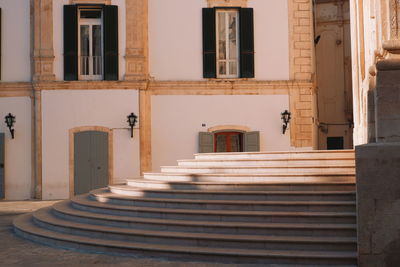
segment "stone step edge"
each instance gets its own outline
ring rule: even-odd
[[[293,205],[298,206],[302,205],[319,206],[327,205],[330,206],[355,206],[357,201],[299,201],[295,200],[291,201],[274,201],[262,200],[258,201],[242,200],[218,200],[196,199],[181,199],[161,198],[157,198],[129,197],[123,196],[110,192],[103,190],[93,190],[88,194],[92,197],[95,197],[98,201],[98,198],[110,199],[121,200],[127,200],[149,202],[174,203],[204,204],[223,204],[230,205],[228,204],[237,205],[271,205],[288,206]]]
[[[208,153],[196,153],[194,154],[195,156],[200,155],[254,155],[252,154],[259,155],[266,154],[266,155],[287,154],[326,154],[347,153],[351,154],[356,153],[354,149],[345,149],[341,150],[302,150],[282,151],[267,151],[247,152],[228,152]]]
[[[170,168],[185,169],[208,169],[206,168],[213,169],[302,169],[306,168],[313,169],[326,169],[330,168],[334,169],[345,168],[355,168],[355,164],[353,165],[336,165],[304,166],[297,166],[299,165],[293,166],[242,166],[238,165],[226,166],[211,166],[213,165],[207,166],[208,165],[192,166],[172,165],[160,166],[161,169],[166,168],[166,169]]]
[[[74,204],[91,207],[98,208],[116,210],[120,210],[136,212],[152,212],[167,213],[190,214],[201,214],[210,215],[233,216],[277,216],[284,217],[282,216],[291,217],[340,217],[338,218],[347,217],[356,217],[356,212],[303,212],[287,211],[283,212],[271,211],[242,211],[220,210],[203,210],[181,209],[162,208],[142,207],[128,206],[108,205],[110,204],[89,200],[82,196],[78,196],[71,199],[70,201]],[[60,204],[57,203],[53,205],[55,207]]]
[[[235,159],[198,159],[194,158],[188,159],[181,159],[177,160],[178,163],[183,162],[234,162],[239,161],[239,162],[243,161],[245,162],[249,161],[260,162],[270,161],[273,162],[278,161],[276,162],[283,161],[320,161],[325,161],[346,160],[350,160],[355,161],[355,157],[354,156],[352,157],[347,157],[349,158],[341,157],[335,157],[323,158],[325,157],[317,158],[280,158],[258,159],[245,158],[239,159],[241,158]]]
[[[255,242],[298,243],[311,244],[315,243],[322,244],[356,244],[357,240],[356,237],[330,237],[300,236],[277,236],[261,235],[227,234],[205,233],[182,232],[149,230],[113,227],[101,225],[88,224],[64,220],[60,219],[49,213],[51,207],[48,207],[35,211],[32,215],[34,219],[46,224],[50,224],[56,226],[91,232],[110,233],[124,235],[131,235],[155,237],[165,238],[184,239],[213,240],[221,240],[237,242]]]
[[[187,181],[171,180],[173,181],[165,180],[158,180],[153,178],[159,176],[161,177],[164,176],[168,177],[171,176],[175,177],[180,176],[184,177],[189,175],[185,174],[181,175],[177,175],[173,174],[163,173],[164,174],[148,175],[153,177],[136,178],[132,178],[126,179],[126,184],[133,183],[156,184],[176,184],[205,185],[215,185],[238,186],[248,186],[277,185],[284,185],[288,184],[293,185],[307,185],[311,186],[316,185],[316,186],[321,185],[355,185],[355,181],[353,181],[354,175],[339,175],[333,179],[340,179],[338,182],[337,180],[322,182],[304,181],[295,181],[291,180],[287,181],[275,181],[277,180],[270,181],[266,180],[266,181],[245,182],[237,181],[230,182],[222,181]],[[274,177],[272,175],[268,177],[264,176],[260,177],[266,179],[271,178],[283,178],[278,176]],[[330,177],[323,177],[323,179],[329,180]],[[339,178],[344,176],[345,181]],[[208,177],[205,175],[200,175],[203,177]],[[313,177],[306,177],[303,179],[311,178]],[[209,176],[214,176],[214,174],[210,174]],[[197,175],[190,175],[195,176],[202,178]],[[251,178],[251,174],[247,177]],[[225,176],[228,178],[233,176]],[[301,178],[304,176],[298,176]],[[290,177],[287,178],[290,179]]]
[[[171,193],[208,194],[223,194],[236,195],[234,194],[243,195],[247,194],[252,195],[273,195],[271,194],[280,195],[319,195],[317,194],[324,195],[355,195],[356,193],[354,190],[350,191],[342,191],[338,190],[332,191],[277,191],[279,190],[273,191],[269,190],[259,191],[253,191],[239,190],[235,191],[219,190],[211,190],[207,189],[197,190],[186,190],[166,189],[136,188],[138,187],[131,186],[124,184],[120,184],[116,185],[109,185],[108,188],[113,189],[144,192],[154,192]],[[274,182],[273,185],[277,185]]]
[[[204,221],[192,221],[152,218],[136,217],[132,217],[120,215],[114,215],[95,213],[74,209],[66,203],[52,208],[61,213],[86,218],[98,219],[123,222],[133,222],[146,223],[159,224],[180,225],[189,226],[193,225],[198,226],[205,226]],[[255,228],[285,229],[299,229],[334,230],[356,230],[356,224],[344,224],[340,223],[334,224],[306,223],[261,223],[251,222],[207,221],[205,225],[214,227],[232,227]]]
[[[343,173],[339,174],[333,173],[306,173],[302,174],[296,173],[283,173],[285,174],[278,173],[274,174],[268,173],[241,174],[242,173],[189,173],[159,172],[145,172],[142,177],[146,177],[146,175],[159,176],[210,176],[233,177],[307,177],[322,177],[329,176],[327,177],[346,176],[355,177],[355,173]]]
[[[173,245],[160,245],[144,243],[118,241],[114,240],[106,240],[95,238],[68,235],[44,229],[32,224],[32,214],[25,214],[18,217],[14,220],[14,230],[33,236],[38,236],[47,239],[53,239],[60,241],[64,241],[89,245],[97,247],[124,248],[136,250],[146,250],[159,251],[194,254],[225,255],[249,257],[247,256],[270,257],[301,258],[304,259],[310,258],[323,259],[328,259],[332,258],[337,259],[344,259],[355,260],[357,256],[356,253],[350,252],[312,251],[297,251],[291,250],[285,251],[279,250],[262,250],[242,249],[232,248],[226,249],[216,248],[179,246]]]

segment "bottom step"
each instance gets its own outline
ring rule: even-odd
[[[134,256],[142,255],[142,256],[195,261],[208,261],[232,263],[277,264],[292,264],[295,266],[305,265],[344,266],[355,266],[357,261],[357,255],[353,252],[310,251],[288,250],[260,250],[229,248],[230,249],[199,247],[194,247],[171,245],[164,245],[101,239],[65,234],[52,231],[36,226],[33,222],[31,214],[25,214],[15,219],[14,224],[15,233],[23,237],[47,245],[71,249],[78,249],[82,251],[110,253],[115,255]]]

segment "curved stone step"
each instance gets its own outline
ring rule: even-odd
[[[194,221],[177,220],[158,218],[145,218],[120,215],[114,215],[84,211],[72,208],[69,201],[64,201],[53,207],[52,212],[59,217],[67,220],[92,224],[117,227],[141,229],[152,230],[157,230],[206,233],[246,234],[247,235],[268,235],[285,236],[289,235],[296,236],[331,236],[356,237],[356,224],[321,224],[305,223],[303,224],[295,222],[291,223],[257,223],[243,222],[221,221]],[[121,209],[124,209],[122,205]]]
[[[73,208],[96,213],[131,216],[149,218],[161,218],[177,220],[219,221],[253,222],[286,223],[295,221],[301,223],[337,223],[354,224],[356,220],[356,212],[294,212],[272,211],[252,211],[208,210],[175,209],[167,208],[159,208],[145,207],[125,206],[111,205],[90,200],[84,196],[78,196],[70,200]],[[53,206],[57,207],[58,203]]]
[[[195,154],[195,159],[258,159],[262,160],[279,159],[333,159],[350,158],[354,158],[354,149],[350,150],[321,150],[299,151],[291,151],[257,152],[246,152],[224,153],[201,153]]]
[[[312,191],[302,190],[290,191],[290,187],[285,188],[288,190],[279,189],[281,190],[264,190],[260,191],[240,190],[233,191],[215,190],[197,190],[193,189],[189,190],[181,190],[169,189],[165,190],[161,189],[149,189],[137,188],[126,185],[111,185],[107,187],[114,193],[126,196],[131,196],[155,198],[166,198],[189,199],[206,199],[213,200],[211,199],[238,200],[252,200],[256,201],[265,200],[296,200],[300,201],[302,200],[317,201],[322,200],[341,201],[345,201],[349,200],[354,201],[356,196],[355,191],[347,190],[321,191]]]
[[[210,166],[201,166],[197,167],[185,166],[161,166],[161,173],[170,173],[207,174],[244,174],[249,175],[253,174],[276,175],[282,176],[285,174],[295,174],[295,176],[302,176],[306,175],[311,176],[321,176],[330,174],[335,176],[342,175],[355,175],[355,169],[354,165],[341,165],[339,166],[328,165],[324,166],[294,166],[290,167],[284,166],[250,166],[220,166],[216,167]],[[285,176],[283,179],[287,179]]]
[[[134,256],[138,254],[143,255],[149,255],[159,257],[199,260],[214,261],[236,263],[286,264],[340,264],[345,265],[352,264],[356,264],[356,252],[320,251],[271,250],[260,250],[237,248],[232,248],[226,249],[222,248],[192,247],[173,245],[149,244],[138,242],[130,242],[119,240],[108,240],[83,236],[70,235],[52,231],[37,226],[32,223],[32,214],[27,214],[18,217],[14,222],[14,228],[16,233],[25,238],[47,245],[68,248],[72,248],[87,251],[111,253],[122,255]]]
[[[200,175],[186,174],[164,174],[158,173],[156,174],[145,174],[144,179],[140,178],[132,179],[127,179],[127,185],[137,188],[150,189],[194,190],[248,190],[252,190],[256,191],[263,190],[268,190],[271,186],[271,184],[285,183],[309,183],[334,184],[338,185],[340,182],[342,185],[349,184],[354,185],[354,176],[352,175],[347,176],[341,175],[325,177],[317,176],[300,176],[294,175],[289,177],[283,176],[261,176],[255,177],[243,175],[227,176],[222,176],[218,178],[220,181],[212,175],[198,174]],[[239,179],[239,181],[235,181],[235,179]]]
[[[353,156],[348,158],[320,158],[310,159],[306,158],[300,159],[279,159],[272,158],[267,160],[257,159],[195,159],[191,159],[177,160],[178,166],[199,167],[227,167],[231,166],[244,167],[285,167],[292,168],[290,167],[322,166],[328,165],[335,166],[355,166],[355,160]]]
[[[296,236],[275,236],[253,235],[246,235],[238,234],[234,235],[217,233],[198,233],[170,231],[145,230],[141,229],[113,227],[101,225],[88,224],[84,223],[64,220],[56,217],[49,212],[51,208],[43,208],[33,213],[33,221],[39,226],[50,230],[67,234],[114,240],[119,240],[133,242],[138,242],[158,244],[187,246],[198,247],[238,248],[245,247],[251,249],[305,250],[326,251],[351,251],[356,249],[356,237],[318,237]]]
[[[125,197],[115,194],[103,189],[90,191],[90,197],[94,200],[104,203],[107,203],[119,205],[126,205],[140,207],[170,208],[177,209],[181,208],[184,209],[222,210],[241,210],[264,211],[325,211],[332,212],[336,211],[341,212],[354,212],[356,207],[356,201],[264,201],[234,200],[218,200],[196,199],[182,199],[160,198],[134,197]]]

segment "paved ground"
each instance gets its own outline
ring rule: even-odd
[[[237,265],[188,262],[183,262],[169,261],[145,258],[136,258],[112,256],[101,254],[89,254],[73,251],[53,248],[34,243],[30,241],[15,236],[12,229],[12,222],[14,218],[20,214],[33,211],[39,208],[53,204],[55,201],[0,201],[0,266],[22,266],[26,267],[37,266],[43,267],[60,266],[120,266],[163,267],[184,267],[188,266],[192,267],[220,267],[247,266],[245,265]],[[249,266],[257,266],[255,265],[246,265]]]

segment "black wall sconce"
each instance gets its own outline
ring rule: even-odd
[[[128,120],[127,121],[129,124],[131,131],[131,138],[133,138],[133,127],[136,125],[137,121],[137,116],[132,112],[131,114],[127,116]]]
[[[285,110],[285,111],[281,113],[281,118],[284,124],[283,125],[283,133],[284,135],[288,127],[288,123],[290,122],[291,117],[291,113],[289,111]]]
[[[5,122],[7,126],[8,127],[11,134],[12,139],[14,139],[14,131],[13,126],[16,121],[15,118],[17,117],[13,116],[10,112],[6,117],[5,115]]]

